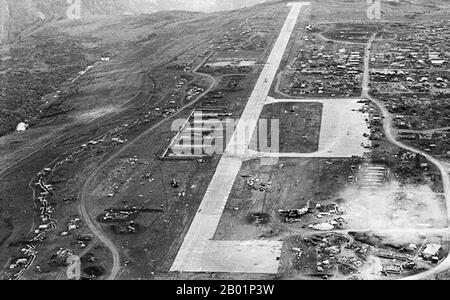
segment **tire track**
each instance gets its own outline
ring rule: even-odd
[[[80,202],[79,211],[92,233],[111,251],[113,258],[113,265],[108,280],[114,280],[117,276],[121,269],[120,256],[119,251],[112,241],[107,236],[100,227],[92,218],[87,211],[87,201],[89,197],[89,189],[103,169],[107,167],[110,163],[144,137],[152,132],[164,124],[173,119],[181,114],[187,109],[195,105],[206,95],[214,89],[217,84],[217,79],[208,74],[198,72],[198,69],[211,57],[212,53],[204,59],[193,71],[193,74],[205,77],[212,81],[209,88],[205,90],[202,94],[198,95],[196,99],[188,104],[182,107],[173,115],[157,123],[134,139],[104,162],[89,175],[83,186],[80,196]]]

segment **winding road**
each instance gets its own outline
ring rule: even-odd
[[[193,106],[217,85],[217,79],[210,75],[198,72],[198,70],[208,58],[208,56],[192,73],[196,75],[208,77],[211,81],[211,86],[204,92],[198,96],[195,100],[181,108],[179,111],[170,117],[162,120],[131,141],[107,160],[89,175],[83,187],[80,197],[80,205],[79,210],[86,223],[95,236],[111,251],[113,258],[113,265],[108,280],[114,280],[120,271],[121,267],[119,250],[98,225],[94,221],[87,211],[86,207],[89,196],[89,189],[92,185],[97,177],[105,167],[118,157],[138,141],[158,128],[165,123],[178,116],[185,110]],[[369,100],[376,105],[384,117],[384,122],[383,126],[387,140],[398,147],[425,157],[429,162],[433,164],[440,170],[442,178],[444,193],[446,200],[447,207],[450,207],[450,177],[445,163],[438,160],[423,151],[414,148],[403,143],[395,138],[392,116],[382,102],[369,95],[370,89],[369,85],[370,79],[370,62],[371,48],[376,36],[374,33],[367,45],[364,61],[364,73],[362,98]],[[435,268],[417,275],[406,278],[408,280],[425,279],[450,269],[450,256]],[[449,232],[448,229],[436,230],[442,233]],[[450,210],[447,210],[447,217],[450,221]]]
[[[369,41],[366,48],[364,62],[364,68],[363,91],[362,97],[371,101],[378,107],[384,118],[383,126],[386,137],[389,142],[403,149],[420,155],[426,158],[431,163],[435,165],[441,172],[444,194],[446,200],[447,212],[447,220],[450,220],[450,178],[446,164],[423,151],[414,148],[396,140],[393,127],[393,119],[387,108],[385,106],[383,102],[374,98],[369,94],[370,90],[369,84],[370,82],[370,63],[371,49],[376,37],[375,33]],[[450,256],[448,256],[442,263],[435,268],[414,276],[408,277],[407,280],[412,280],[425,279],[450,269]],[[450,231],[450,228],[446,229]]]
[[[444,128],[439,128],[424,130],[397,130],[398,133],[409,133],[426,134],[433,134],[439,132],[446,131],[450,130],[450,127],[442,127]]]
[[[207,56],[192,72],[193,74],[209,78],[211,84],[209,88],[197,96],[197,98],[188,104],[180,108],[176,113],[169,117],[162,120],[148,129],[126,145],[104,162],[91,173],[84,183],[80,196],[80,202],[79,211],[86,224],[94,235],[112,252],[113,264],[108,280],[114,280],[120,271],[121,267],[120,256],[119,251],[114,244],[90,215],[87,210],[87,204],[89,197],[89,189],[92,185],[97,177],[105,167],[109,164],[137,142],[167,122],[178,116],[187,109],[193,106],[203,98],[207,94],[213,90],[217,84],[216,78],[208,74],[198,72],[198,69],[208,60],[210,56]]]

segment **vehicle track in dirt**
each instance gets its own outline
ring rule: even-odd
[[[100,123],[104,127],[110,127],[125,122],[131,118],[129,116],[144,110],[141,110],[148,105],[157,87],[157,83],[151,75],[151,71],[143,71],[141,77],[140,91],[121,105],[117,112],[114,112],[106,116],[100,116],[93,119],[87,123],[87,127],[83,127],[82,130],[89,131],[94,130]],[[68,124],[72,127],[65,126],[51,138],[42,145],[35,149],[31,149],[31,152],[27,153],[0,171],[0,181],[7,177],[20,166],[44,150],[66,142],[68,134],[67,130],[80,126],[79,124]],[[199,98],[182,108],[176,115],[178,115],[186,108],[198,102],[201,98],[212,90],[217,84],[216,79],[208,74],[198,73],[197,71],[204,62],[191,73],[210,78],[211,82],[211,88],[198,96]],[[161,67],[175,60],[179,56],[188,52],[196,49],[211,40],[210,37],[203,42],[187,49],[181,51],[154,66],[153,69]],[[92,230],[94,230],[93,234],[98,238],[100,242],[107,244],[109,243],[107,239],[102,238],[101,232],[97,230],[90,218],[84,218],[87,223],[91,222],[88,227]],[[2,241],[2,246],[7,245],[14,236],[12,234]],[[110,131],[89,138],[92,140],[99,139]],[[155,129],[168,120],[163,120],[151,128]],[[151,103],[152,107],[160,104],[163,99],[158,100],[158,101]],[[114,245],[110,244],[108,248],[111,249]],[[83,212],[82,207],[78,211]],[[119,260],[119,257],[114,258]],[[209,58],[208,56],[205,61]]]
[[[112,252],[113,264],[108,280],[114,280],[121,270],[120,255],[119,251],[112,241],[107,236],[100,227],[90,215],[87,210],[87,203],[89,196],[89,189],[103,169],[116,159],[123,153],[137,142],[164,124],[173,119],[181,114],[187,109],[198,103],[201,99],[215,88],[218,82],[215,77],[205,73],[199,73],[198,70],[210,57],[208,55],[192,73],[199,76],[207,77],[211,82],[210,87],[200,94],[196,99],[182,107],[173,115],[159,122],[151,127],[124,146],[107,160],[104,162],[92,172],[84,183],[80,196],[80,202],[79,211],[92,233]]]
[[[447,209],[447,220],[450,220],[450,178],[446,164],[442,162],[430,155],[420,150],[407,145],[397,140],[393,131],[393,118],[383,103],[370,95],[370,89],[369,85],[370,81],[370,63],[371,49],[377,34],[373,34],[367,45],[364,60],[364,68],[363,91],[362,98],[367,99],[374,103],[382,114],[384,118],[383,125],[386,137],[389,142],[398,147],[411,152],[422,156],[438,168],[441,174]],[[430,277],[446,271],[450,269],[450,254],[440,265],[428,271],[406,278],[408,280],[416,280],[430,278]]]

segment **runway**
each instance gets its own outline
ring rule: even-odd
[[[268,95],[296,24],[302,7],[310,4],[305,2],[288,3],[291,9],[272,51],[263,69],[230,141],[212,179],[198,211],[170,271],[193,272],[215,272],[277,274],[279,263],[278,259],[281,255],[282,242],[274,241],[235,241],[228,242],[212,240],[229,197],[230,193],[243,162],[249,153],[249,145]]]
[[[370,130],[366,121],[370,115],[361,111],[365,105],[361,103],[360,98],[344,98],[328,99],[324,98],[310,99],[276,99],[269,97],[266,104],[287,103],[321,103],[323,106],[318,151],[311,153],[265,153],[251,152],[246,159],[261,158],[350,158],[354,156],[363,157],[368,150],[364,147],[371,145],[369,138],[370,134]]]

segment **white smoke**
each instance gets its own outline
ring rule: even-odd
[[[428,228],[443,227],[447,225],[444,201],[426,185],[416,186],[402,186],[396,182],[392,182],[373,190],[365,190],[355,186],[347,188],[340,195],[345,201],[344,207],[345,211],[345,218],[350,229],[397,229]]]

